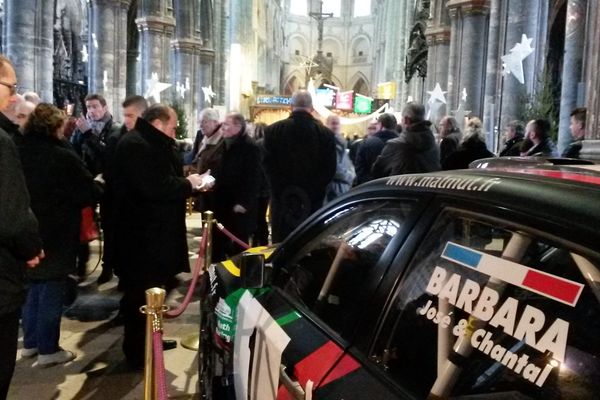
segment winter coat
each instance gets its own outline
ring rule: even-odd
[[[0,315],[7,314],[20,309],[26,298],[26,262],[38,255],[42,247],[42,243],[38,231],[38,223],[30,207],[30,200],[17,149],[14,143],[7,133],[0,129]]]
[[[326,196],[326,203],[347,192],[351,189],[354,180],[356,176],[355,170],[348,151],[346,149],[346,141],[341,135],[337,134],[335,135],[336,147],[336,159],[337,161],[336,172],[333,179],[328,186]]]
[[[583,139],[579,139],[571,142],[565,149],[562,154],[562,157],[567,158],[572,158],[576,159],[580,158],[580,152],[582,148],[582,145]]]
[[[106,152],[106,148],[109,137],[119,134],[121,127],[118,123],[114,122],[112,116],[106,112],[104,119],[106,120],[101,132],[95,135],[91,128],[85,132],[81,132],[78,128],[73,132],[70,141],[76,151],[79,155],[90,172],[94,176],[104,172]]]
[[[214,194],[215,202],[215,217],[227,228],[245,237],[253,233],[256,228],[258,199],[260,187],[261,157],[259,148],[246,133],[243,132],[232,138],[224,139],[220,163],[213,173],[215,180]],[[246,213],[234,213],[232,208],[236,205],[241,205],[246,209]]]
[[[441,140],[440,145],[440,163],[443,164],[446,158],[451,154],[458,149],[461,138],[460,132],[455,132],[450,134]]]
[[[525,156],[535,156],[554,157],[558,157],[558,152],[554,143],[550,138],[546,138],[545,140],[530,148],[527,152],[522,155]]]
[[[183,168],[176,150],[175,140],[167,136],[143,119],[139,118],[134,129],[126,134],[118,143],[113,166],[115,191],[114,206],[114,252],[117,272],[128,279],[133,279],[140,274],[148,274],[156,279],[167,280],[180,272],[189,271],[188,251],[185,220],[186,202],[192,191],[191,183],[183,177]]]
[[[381,154],[377,159],[373,166],[372,174],[374,178],[382,177],[401,174],[422,173],[436,171],[440,170],[439,155],[439,150],[434,137],[431,131],[431,122],[427,121],[423,121],[412,125],[404,131],[398,138],[388,141]]]
[[[513,156],[520,156],[521,150],[521,146],[524,140],[524,136],[516,136],[506,142],[504,147],[499,154],[500,157]]]
[[[356,176],[356,183],[359,184],[369,181],[376,178],[371,172],[374,164],[380,154],[388,141],[399,137],[396,131],[388,130],[384,129],[364,139],[357,151],[355,164]]]
[[[271,186],[273,240],[278,241],[283,240],[287,235],[310,215],[322,206],[325,196],[326,187],[332,179],[336,170],[336,157],[334,136],[332,132],[308,113],[303,111],[293,111],[288,119],[274,123],[265,129],[264,145],[265,151],[264,165],[266,174]]]
[[[82,208],[93,204],[93,178],[77,155],[67,143],[41,132],[31,132],[24,136],[20,151],[23,169],[31,199],[31,207],[39,222],[40,233],[43,241],[45,256],[37,267],[27,271],[31,279],[40,281],[65,278],[70,274],[75,272],[77,251],[79,240]]]
[[[0,111],[0,128],[4,130],[12,139],[18,148],[20,146],[24,137],[20,130],[19,126],[13,122]]]
[[[488,150],[485,143],[477,139],[472,139],[463,142],[459,147],[457,151],[450,155],[442,165],[443,170],[467,169],[470,163],[476,160],[486,158],[495,157],[495,155]]]

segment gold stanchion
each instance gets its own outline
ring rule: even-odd
[[[144,400],[151,400],[157,398],[153,370],[153,328],[154,318],[158,318],[160,326],[162,326],[162,314],[166,293],[164,289],[158,288],[152,288],[145,291],[146,301],[146,306],[143,306],[140,311],[145,314],[147,319],[146,326],[145,349],[144,382]]]
[[[215,221],[213,212],[207,210],[204,214],[204,223],[206,228],[205,231],[207,235],[206,242],[204,265],[202,269],[203,273],[207,273],[207,271],[212,261],[212,231],[213,225]],[[203,327],[200,326],[199,332],[194,334],[188,336],[181,340],[181,346],[187,349],[194,351],[198,351],[200,346],[200,335],[199,333]],[[201,314],[200,321],[202,321],[203,316]],[[202,306],[201,308],[201,312],[202,314]]]

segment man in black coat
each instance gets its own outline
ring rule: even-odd
[[[355,164],[356,178],[356,183],[359,184],[367,182],[375,178],[371,172],[374,164],[377,158],[381,153],[384,147],[389,140],[399,137],[396,130],[397,121],[393,114],[386,113],[378,116],[378,130],[372,135],[364,139],[357,152]]]
[[[564,150],[561,156],[567,158],[579,158],[583,140],[585,139],[586,132],[585,128],[586,122],[586,116],[587,110],[584,106],[573,110],[570,115],[570,128],[573,140]]]
[[[404,130],[400,137],[388,141],[374,165],[372,172],[374,178],[403,174],[422,173],[440,170],[440,161],[439,150],[431,129],[431,122],[425,120],[425,108],[419,104],[411,103],[406,106],[402,113]]]
[[[335,142],[333,133],[311,115],[313,109],[311,94],[304,90],[293,93],[291,104],[292,112],[289,118],[275,123],[266,128],[264,141],[265,155],[264,161],[266,174],[271,186],[271,218],[273,242],[280,242],[310,215],[322,206],[325,196],[325,191],[336,170],[336,161]]]
[[[124,135],[117,145],[113,166],[114,196],[114,256],[122,270],[118,271],[124,292],[122,311],[125,317],[123,350],[129,364],[135,368],[142,368],[144,359],[145,318],[138,310],[145,303],[145,290],[152,287],[162,287],[168,290],[174,288],[176,273],[189,270],[188,252],[185,220],[186,200],[195,188],[201,185],[202,178],[197,173],[184,178],[182,165],[176,152],[175,131],[177,124],[177,115],[173,109],[157,103],[145,111],[142,117],[138,118],[134,130]]]
[[[504,147],[500,152],[498,156],[503,157],[511,156],[516,157],[520,156],[521,152],[521,147],[524,140],[524,134],[525,130],[522,121],[514,120],[509,123],[506,129],[505,136],[506,141]]]
[[[223,136],[223,148],[219,165],[214,169],[213,174],[215,178],[214,195],[215,217],[221,223],[232,233],[241,240],[248,242],[250,237],[256,230],[258,198],[260,188],[261,160],[260,150],[246,132],[246,126],[244,116],[238,113],[232,113],[227,115],[221,129]],[[232,256],[241,250],[239,246],[235,246],[219,232],[214,235],[213,261],[225,260],[225,255]]]
[[[33,267],[39,264],[42,245],[38,230],[37,220],[29,208],[30,200],[17,149],[12,140],[4,130],[0,129],[0,345],[0,399],[5,399],[14,369],[16,356],[20,311],[26,297],[26,266]],[[0,112],[6,109],[13,100],[16,93],[16,74],[9,60],[0,55]]]

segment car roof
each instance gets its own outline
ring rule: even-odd
[[[559,166],[533,165],[529,166],[443,171],[424,174],[400,175],[378,179],[365,184],[356,189],[366,194],[375,191],[395,192],[399,195],[408,192],[430,193],[470,199],[476,202],[492,204],[522,211],[534,215],[547,215],[550,221],[573,223],[594,232],[600,224],[600,173],[595,166]]]

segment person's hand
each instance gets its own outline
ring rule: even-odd
[[[202,176],[196,173],[195,174],[191,174],[186,177],[187,180],[191,183],[192,187],[194,190],[198,190],[199,188],[202,184]]]
[[[44,250],[42,249],[38,255],[31,259],[26,262],[27,266],[30,268],[32,268],[36,267],[45,256]]]
[[[84,132],[86,132],[91,129],[91,127],[88,122],[86,118],[84,116],[80,116],[76,121],[76,125],[79,130],[83,133]]]
[[[238,204],[236,204],[233,208],[233,212],[236,213],[240,214],[244,214],[248,211],[242,205]]]

